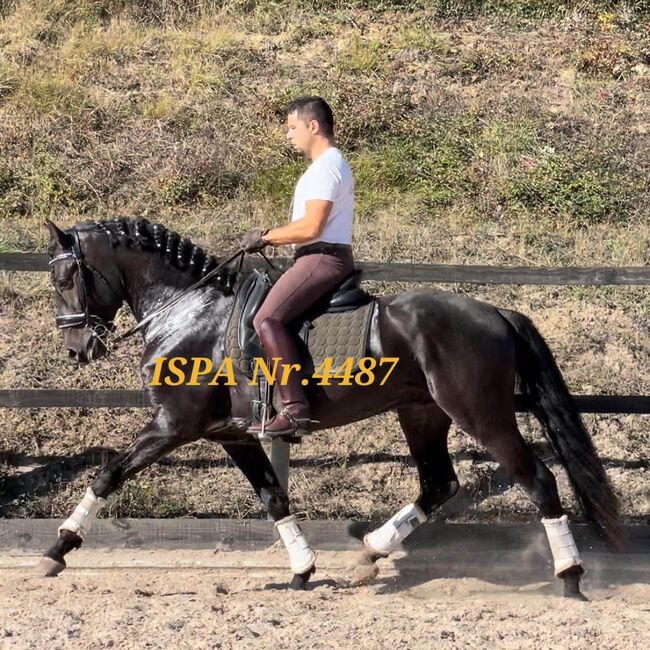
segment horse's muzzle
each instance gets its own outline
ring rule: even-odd
[[[107,353],[106,346],[97,338],[92,336],[82,330],[67,330],[64,334],[64,345],[68,352],[68,356],[72,361],[82,364],[87,364],[100,358]],[[72,334],[78,332],[81,334],[76,336]]]

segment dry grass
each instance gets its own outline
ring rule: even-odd
[[[164,223],[217,253],[228,250],[243,230],[285,222],[292,186],[304,165],[283,143],[283,109],[296,94],[314,92],[327,96],[336,111],[339,144],[351,160],[357,184],[356,257],[363,260],[510,265],[641,266],[650,262],[650,131],[650,23],[639,2],[604,10],[606,3],[472,2],[439,1],[413,12],[394,8],[396,3],[320,2],[311,7],[247,1],[181,3],[171,0],[141,3],[31,0],[5,5],[0,18],[0,250],[44,250],[44,217],[69,225],[81,219],[141,215]],[[551,344],[573,392],[649,394],[647,331],[650,302],[643,288],[450,287],[531,315]],[[143,411],[6,410],[0,430],[8,496],[0,506],[4,516],[57,516],[65,514],[111,449],[124,447],[146,419]],[[395,418],[384,416],[320,436],[296,451],[291,491],[295,509],[310,516],[386,517],[418,489]],[[123,348],[112,361],[72,370],[61,357],[59,338],[53,330],[48,279],[39,274],[4,274],[0,286],[0,381],[2,387],[139,388],[137,344]],[[228,466],[217,448],[206,443],[176,452],[169,463],[154,467],[115,498],[110,514],[146,516],[206,515],[259,516],[262,511],[242,477]],[[590,416],[586,417],[630,518],[648,516],[647,425],[645,417]],[[449,518],[530,517],[533,509],[517,489],[498,488],[499,472],[463,432],[454,431],[449,443],[466,491],[467,507],[449,508]],[[378,283],[369,288],[381,294],[407,287]],[[530,439],[540,442],[537,430],[521,422]]]

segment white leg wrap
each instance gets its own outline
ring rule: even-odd
[[[363,540],[364,544],[371,552],[381,555],[387,555],[392,551],[421,524],[427,520],[427,515],[415,504],[413,503],[406,506],[379,528],[366,535]]]
[[[58,532],[60,535],[61,530],[67,530],[76,533],[83,539],[91,527],[92,521],[101,507],[105,504],[105,499],[96,496],[91,487],[88,487],[86,492],[82,500],[76,507],[71,516],[59,527]]]
[[[541,519],[546,531],[554,562],[555,576],[568,568],[581,565],[581,560],[572,534],[569,528],[567,514],[557,519]]]
[[[294,514],[287,517],[275,523],[276,527],[289,555],[291,569],[294,573],[299,574],[306,572],[314,566],[316,555],[306,538]]]

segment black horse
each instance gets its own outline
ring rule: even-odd
[[[432,512],[455,494],[460,487],[447,450],[447,436],[452,420],[482,445],[528,493],[541,513],[551,546],[556,574],[564,580],[564,595],[583,598],[578,586],[583,569],[560,502],[554,476],[523,439],[516,424],[514,398],[517,383],[565,469],[588,520],[616,547],[620,541],[618,502],[548,346],[530,320],[518,312],[498,308],[465,296],[437,290],[419,290],[378,298],[372,315],[368,356],[400,358],[385,385],[340,385],[307,389],[317,429],[335,427],[395,409],[419,475],[420,491],[416,500],[364,539],[366,547],[362,561],[371,568]],[[174,305],[143,326],[142,378],[155,413],[126,450],[101,470],[78,507],[60,530],[56,543],[43,556],[41,569],[53,576],[65,568],[64,555],[79,546],[103,499],[140,471],[181,445],[203,438],[220,443],[251,484],[277,526],[289,552],[293,573],[292,588],[303,588],[314,569],[314,555],[289,510],[288,500],[259,441],[244,432],[251,421],[253,390],[246,382],[208,384],[208,377],[197,386],[149,386],[157,357],[208,357],[218,366],[224,355],[224,330],[234,302],[234,292],[247,274],[228,263],[209,282],[186,293]],[[71,357],[84,364],[105,354],[113,318],[125,301],[138,321],[180,295],[218,265],[218,260],[165,228],[140,219],[82,223],[63,232],[49,220],[51,266],[58,326],[63,329],[64,344]]]

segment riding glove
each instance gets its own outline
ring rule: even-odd
[[[254,253],[260,251],[270,243],[262,238],[269,231],[268,230],[257,230],[251,231],[245,234],[240,243],[241,249],[248,253]]]

